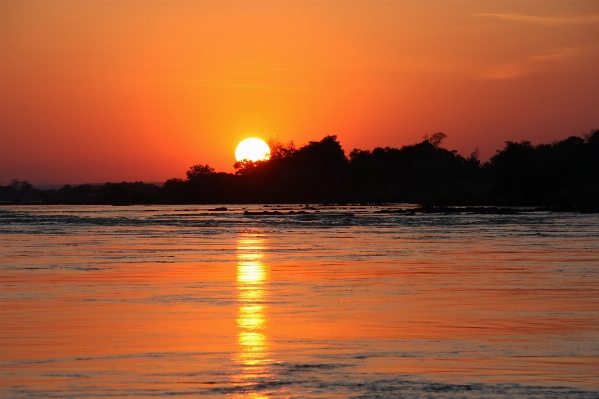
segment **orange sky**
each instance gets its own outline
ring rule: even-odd
[[[419,142],[424,134],[442,131],[449,135],[444,145],[467,156],[477,145],[486,159],[507,140],[547,142],[599,129],[599,1],[578,2],[432,1],[318,1],[238,2],[232,1],[14,2],[0,1],[0,181],[6,185],[13,177],[39,184],[57,184],[114,181],[159,181],[183,176],[190,165],[206,162],[218,171],[233,172],[235,144],[247,137],[293,139],[299,145],[335,133],[347,153],[354,148],[371,149],[376,146],[398,147]]]

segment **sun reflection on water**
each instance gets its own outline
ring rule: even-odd
[[[263,252],[265,248],[264,240],[258,235],[248,234],[240,236],[237,245],[237,286],[239,306],[237,321],[239,352],[236,359],[241,368],[238,384],[247,387],[246,395],[253,398],[268,398],[263,394],[252,391],[252,384],[263,381],[271,376],[268,366],[271,361],[269,355],[268,341],[264,331],[267,323],[264,304],[266,300],[268,284],[268,269],[262,261],[264,256]]]

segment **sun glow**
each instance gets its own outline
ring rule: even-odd
[[[267,160],[270,156],[270,149],[267,143],[261,139],[255,138],[248,138],[239,143],[237,147],[235,152],[235,156],[237,161],[247,160],[255,162],[256,161]]]

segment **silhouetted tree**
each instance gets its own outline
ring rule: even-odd
[[[191,202],[191,198],[188,198],[187,192],[187,188],[183,180],[179,178],[174,178],[166,181],[162,188],[162,191],[164,194],[168,203],[173,203],[177,204],[180,203]]]
[[[267,142],[270,149],[270,160],[274,160],[291,157],[297,150],[293,141],[289,141],[287,144],[283,144],[278,137],[270,138]]]
[[[447,136],[446,134],[442,132],[437,132],[439,133],[435,133],[430,136],[428,134],[424,136],[424,140],[429,142],[432,146],[436,148],[439,147],[442,142]]]
[[[26,202],[35,201],[40,201],[42,193],[42,191],[33,187],[28,181],[24,180],[16,179],[12,179],[7,186],[0,186],[0,200],[3,201]]]
[[[235,164],[236,173],[217,173],[208,165],[194,165],[186,173],[187,179],[169,179],[162,188],[140,182],[97,185],[64,186],[60,190],[44,191],[43,200],[50,203],[93,204],[99,203],[124,204],[151,203],[258,203],[373,202],[409,202],[427,205],[551,205],[576,206],[580,209],[599,209],[599,130],[593,130],[583,138],[574,136],[549,144],[532,145],[529,141],[509,142],[487,162],[481,164],[478,148],[465,158],[456,152],[440,147],[447,135],[441,132],[425,136],[422,142],[400,148],[377,147],[372,150],[353,149],[347,158],[336,136],[327,136],[319,141],[311,141],[297,149],[293,143],[283,144],[276,139],[270,141],[272,157],[268,160],[256,162],[244,161]],[[43,197],[29,183],[14,179],[9,186],[0,186],[0,201],[30,200]]]
[[[528,140],[517,143],[509,141],[503,150],[497,152],[485,166],[489,178],[496,182],[496,193],[497,201],[504,204],[523,205],[566,205],[595,206],[599,205],[599,148],[592,145],[590,137],[585,140],[579,137],[573,136],[566,139],[549,144],[541,144],[534,147]]]
[[[215,173],[215,171],[213,168],[206,164],[207,165],[193,165],[186,173],[188,181],[189,180],[208,175]]]
[[[347,163],[347,160],[344,152],[336,136],[327,136],[318,142],[314,141],[310,141],[307,145],[302,147],[291,155],[305,166],[314,168],[323,171],[329,171],[333,168],[341,166]]]
[[[466,160],[473,166],[477,168],[479,168],[483,165],[480,159],[480,150],[477,146],[475,149],[469,156]]]
[[[233,165],[236,171],[235,174],[238,175],[242,175],[246,174],[251,173],[263,162],[266,162],[264,161],[253,161],[246,159],[237,162]]]
[[[23,193],[28,191],[32,189],[33,187],[28,181],[24,180],[23,181],[18,179],[12,179],[10,182],[9,186],[13,188],[17,191]]]

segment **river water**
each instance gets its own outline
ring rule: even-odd
[[[434,214],[384,214],[375,206],[317,206],[298,214],[302,207],[227,206],[228,211],[213,211],[211,206],[2,206],[0,214],[0,396],[11,398],[159,397],[188,396],[247,398],[515,398],[599,398],[599,214],[525,213],[516,215]],[[279,209],[280,215],[244,215],[243,210],[258,211]]]

